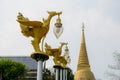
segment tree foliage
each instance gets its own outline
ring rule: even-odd
[[[55,80],[55,73],[52,73],[49,69],[45,68],[43,71],[43,80]]]
[[[25,65],[21,63],[10,60],[2,59],[0,59],[0,68],[1,76],[2,80],[17,80],[25,75],[27,71],[27,69]]]
[[[74,76],[72,71],[69,67],[68,69],[67,72],[68,70],[67,76],[68,78],[66,79],[70,80],[74,80]]]
[[[115,64],[113,65],[108,65],[108,68],[111,70],[108,72],[106,72],[106,74],[109,79],[110,80],[120,80],[120,74],[119,76],[120,72],[120,53],[116,52],[114,52],[113,55],[115,62]]]

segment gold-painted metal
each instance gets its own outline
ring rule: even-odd
[[[24,36],[29,37],[29,36],[34,38],[33,39],[31,42],[32,42],[33,49],[34,47],[35,52],[39,52],[43,51],[43,45],[44,44],[41,44],[41,47],[42,49],[40,49],[39,44],[44,42],[43,41],[46,36],[49,30],[50,22],[53,16],[59,15],[63,13],[61,12],[56,12],[52,11],[47,13],[49,14],[49,15],[47,19],[44,19],[43,17],[43,22],[37,21],[31,21],[27,18],[22,15],[22,13],[19,13],[17,17],[17,21],[20,23],[21,31],[22,32]]]
[[[62,51],[62,47],[65,45],[67,45],[67,43],[61,42],[59,47],[57,48],[53,48],[49,45],[46,43],[45,46],[45,50],[47,55],[52,56],[53,56],[53,59],[55,66],[63,66],[61,67],[66,68],[67,62],[68,61],[64,58],[66,57],[61,55]]]
[[[84,32],[84,24],[82,24],[82,38],[81,42],[80,53],[77,67],[77,70],[74,75],[74,80],[95,80],[95,78],[90,68],[89,62],[87,54],[86,46]]]
[[[56,28],[58,26],[59,27],[63,26],[62,25],[60,17],[60,16],[59,14],[55,24]]]

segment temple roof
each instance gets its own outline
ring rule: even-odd
[[[0,58],[3,58],[11,60],[18,62],[20,62],[24,64],[31,70],[36,70],[37,68],[37,62],[35,60],[28,56],[1,56]]]

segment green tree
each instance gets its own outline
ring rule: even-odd
[[[21,78],[26,74],[27,70],[26,66],[23,64],[19,62],[17,62],[10,60],[4,59],[0,59],[0,67],[1,77],[2,79],[0,80],[19,80]]]
[[[67,69],[68,73],[67,74],[68,78],[66,79],[70,80],[74,80],[74,76],[72,70],[69,68]]]
[[[45,68],[43,71],[43,80],[55,80],[55,73],[52,73],[49,69]]]
[[[106,72],[107,78],[109,78],[109,80],[120,80],[120,74],[119,76],[120,72],[120,53],[116,52],[114,52],[113,55],[115,62],[114,60],[115,64],[113,65],[108,65],[108,68],[111,70],[108,72]]]

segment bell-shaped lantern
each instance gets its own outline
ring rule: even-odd
[[[55,35],[57,39],[60,37],[63,32],[63,29],[61,21],[59,14],[58,17],[56,21],[55,25],[53,29]]]
[[[67,64],[70,64],[71,60],[70,58],[68,46],[66,45],[65,49],[64,56],[67,62]]]

